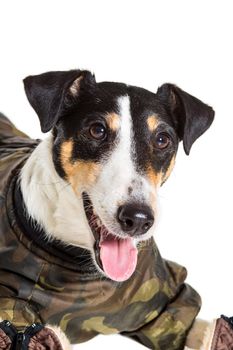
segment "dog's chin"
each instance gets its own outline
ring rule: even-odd
[[[83,199],[83,203],[88,223],[95,239],[94,254],[95,252],[95,259],[98,266],[108,278],[115,281],[122,282],[130,278],[136,269],[138,252],[135,240],[131,237],[128,236],[122,237],[112,232],[105,226],[100,218],[95,211],[93,204],[89,196],[85,191],[82,195]]]

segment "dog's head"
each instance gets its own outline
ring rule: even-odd
[[[140,88],[119,83],[105,82],[97,83],[94,76],[89,71],[74,70],[65,72],[51,72],[36,76],[30,76],[24,80],[26,93],[30,103],[38,114],[43,132],[53,131],[53,161],[57,174],[71,185],[78,201],[82,201],[86,216],[79,219],[85,221],[88,235],[93,235],[94,240],[95,261],[108,277],[117,281],[127,280],[134,272],[137,262],[137,242],[151,238],[157,217],[156,202],[156,191],[168,178],[174,165],[179,141],[183,140],[184,150],[188,155],[194,141],[206,131],[213,121],[214,115],[212,108],[172,84],[165,84],[160,87],[156,94]],[[77,228],[77,245],[78,243],[78,226]]]

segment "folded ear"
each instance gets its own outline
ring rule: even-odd
[[[95,84],[95,78],[89,71],[73,70],[69,71],[56,71],[28,77],[23,80],[26,94],[29,101],[40,119],[41,128],[42,132],[47,132],[53,128],[64,112],[70,96],[76,99],[80,97],[84,89],[87,89]]]
[[[185,152],[188,155],[193,144],[210,126],[213,121],[214,117],[214,110],[209,106],[203,103],[203,102],[187,93],[176,86],[171,84],[164,84],[159,88],[157,92],[158,96],[163,102],[166,108],[168,108],[172,116],[176,130],[181,141],[182,139]]]

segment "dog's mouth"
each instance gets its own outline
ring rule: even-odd
[[[91,229],[95,239],[95,246],[94,248],[96,261],[99,266],[110,279],[117,281],[124,281],[128,279],[134,272],[136,268],[137,262],[137,254],[138,252],[134,242],[133,238],[129,237],[125,238],[121,238],[109,231],[107,227],[103,224],[99,216],[95,213],[94,209],[93,204],[88,194],[84,192],[82,195],[85,212],[87,217],[88,223]]]

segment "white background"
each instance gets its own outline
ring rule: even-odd
[[[209,319],[216,317],[221,313],[233,316],[233,258],[232,190],[233,113],[232,109],[233,91],[233,65],[232,42],[233,26],[231,1],[173,1],[100,0],[70,1],[42,1],[8,0],[0,3],[0,109],[15,122],[17,126],[33,137],[42,137],[37,118],[26,99],[21,81],[26,75],[39,73],[49,70],[59,70],[75,68],[87,68],[95,72],[97,81],[109,80],[120,81],[140,86],[155,91],[159,85],[165,82],[175,83],[185,90],[213,106],[216,112],[216,119],[210,130],[195,143],[189,157],[185,155],[181,144],[175,170],[160,192],[160,198],[162,214],[156,236],[156,240],[164,257],[174,260],[186,266],[189,272],[188,282],[198,290],[203,299],[203,307],[200,316]],[[93,340],[76,348],[81,349],[110,349],[118,349],[120,345],[129,349],[142,349],[141,345],[119,336],[100,336]]]

